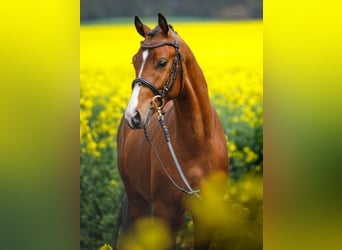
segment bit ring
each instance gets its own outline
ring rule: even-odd
[[[157,95],[153,97],[151,101],[151,104],[152,108],[157,109],[155,110],[159,110],[163,109],[163,108],[165,104],[165,99],[160,96],[161,95]]]

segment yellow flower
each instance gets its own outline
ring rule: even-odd
[[[101,120],[105,120],[106,118],[106,113],[103,111],[101,111],[99,115],[99,117]]]
[[[87,148],[88,152],[94,152],[96,150],[97,146],[96,142],[92,141],[90,141],[89,143],[88,141]]]
[[[246,163],[250,163],[256,160],[257,160],[258,156],[255,152],[254,152],[248,147],[244,147],[243,150],[246,155],[245,159]]]
[[[116,128],[112,128],[108,130],[109,134],[111,135],[115,135],[117,131],[116,132]]]
[[[84,104],[87,109],[91,109],[93,107],[93,103],[91,99],[87,99],[89,100],[84,101]]]
[[[229,143],[229,152],[233,152],[236,151],[237,148],[234,142],[230,142],[232,143]]]
[[[110,184],[114,186],[118,186],[118,182],[116,180],[112,179],[110,183]]]
[[[105,141],[101,141],[100,143],[99,141],[98,148],[102,149],[106,148],[107,145]]]
[[[105,244],[99,249],[102,250],[113,250],[113,249],[109,244]]]

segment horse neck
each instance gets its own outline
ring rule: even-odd
[[[209,100],[207,84],[202,71],[189,48],[189,52],[185,54],[184,66],[184,71],[183,88],[181,92],[174,102],[176,116],[177,130],[177,135],[181,136],[182,140],[186,140],[187,137],[193,143],[198,143],[203,140],[208,141],[208,139],[212,137],[213,133],[213,121],[211,104]]]

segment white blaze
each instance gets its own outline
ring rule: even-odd
[[[138,77],[141,77],[141,75],[143,71],[144,66],[146,62],[146,60],[148,56],[148,49],[147,49],[143,51],[142,56],[142,62],[141,67],[139,71]]]
[[[138,104],[138,98],[141,86],[137,84],[136,84],[133,89],[133,91],[129,102],[125,112],[125,119],[129,122],[131,122],[133,113],[135,112]],[[138,74],[138,78],[140,78],[142,74],[144,66],[146,62],[148,55],[148,49],[147,49],[142,52],[142,63]]]

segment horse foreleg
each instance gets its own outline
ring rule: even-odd
[[[150,216],[150,204],[136,191],[132,189],[126,189],[128,202],[128,212],[130,224],[130,227],[134,225],[139,219]]]
[[[173,206],[170,204],[166,204],[162,202],[155,202],[153,205],[152,212],[154,217],[159,218],[164,221],[169,228],[168,227],[170,234],[171,242],[172,244],[170,249],[175,249],[176,245],[176,238],[179,230],[183,224],[184,222],[184,212],[183,210]]]
[[[213,235],[213,231],[212,228],[208,227],[209,226],[203,224],[199,219],[198,221],[195,217],[193,218],[194,224],[194,250],[209,250]]]

